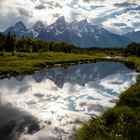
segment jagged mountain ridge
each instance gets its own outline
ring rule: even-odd
[[[28,29],[27,28],[23,22],[21,21],[17,22],[14,26],[12,26],[5,30],[5,34],[6,33],[10,32],[12,34],[16,34],[16,36],[20,38],[20,37],[27,36],[33,37],[33,32]]]
[[[32,37],[50,41],[66,41],[71,43],[75,45],[83,48],[90,47],[121,47],[125,46],[131,42],[131,40],[126,37],[122,36],[112,33],[101,27],[94,25],[93,25],[86,20],[76,21],[75,21],[68,23],[63,16],[59,18],[54,22],[54,23],[48,26],[46,26],[40,21],[39,21],[35,23],[32,28],[28,29],[27,28],[21,21],[15,24],[15,26],[12,26],[8,28],[5,32],[6,33],[11,32],[12,34],[15,33],[17,37],[29,36]]]

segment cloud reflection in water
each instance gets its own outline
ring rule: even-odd
[[[120,63],[108,62],[100,62],[92,64],[86,64],[73,66],[66,68],[52,68],[47,70],[43,70],[38,72],[31,76],[19,76],[15,78],[7,79],[0,80],[1,108],[3,104],[10,104],[14,108],[18,109],[18,112],[26,112],[29,116],[33,116],[41,121],[39,122],[34,119],[27,119],[30,122],[38,122],[38,128],[33,131],[37,133],[26,133],[22,131],[22,135],[20,135],[19,139],[36,140],[47,140],[55,139],[55,140],[59,138],[65,140],[70,139],[70,136],[81,123],[86,120],[92,115],[98,115],[106,109],[115,105],[119,94],[126,89],[136,82],[137,74],[124,66],[124,65]],[[17,119],[19,121],[22,117],[22,121],[25,118],[25,125],[26,123],[26,117],[24,118],[22,114],[20,119],[15,117],[13,120]],[[6,124],[0,125],[0,129],[3,130],[2,128],[7,126],[7,122]],[[0,118],[0,121],[3,121],[3,118]],[[22,128],[26,129],[27,125]],[[10,106],[8,110],[12,110]],[[39,132],[39,128],[42,128]],[[0,137],[2,134],[0,132]]]

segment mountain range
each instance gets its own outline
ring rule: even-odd
[[[18,38],[20,38],[24,36],[28,36],[31,37],[45,40],[50,41],[66,41],[75,45],[83,48],[90,47],[107,47],[111,48],[116,47],[121,47],[125,46],[131,42],[140,42],[140,37],[139,39],[140,34],[140,30],[139,32],[133,32],[122,35],[120,35],[112,33],[105,29],[101,27],[94,25],[90,23],[85,19],[86,20],[76,21],[76,20],[69,23],[67,22],[63,16],[59,18],[52,24],[47,26],[40,21],[36,22],[31,28],[27,28],[22,21],[17,22],[14,26],[12,26],[7,29],[6,29],[4,33],[8,33],[9,31],[12,35],[13,34],[15,33]]]

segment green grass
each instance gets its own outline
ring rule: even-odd
[[[83,124],[83,125],[76,134],[76,140],[140,140],[140,76],[138,76],[137,81],[137,83],[131,87],[126,91],[121,94],[120,97],[119,101],[116,106],[106,111],[98,117],[94,118],[92,118],[88,121]],[[130,57],[126,58],[123,58],[122,61],[126,61],[133,62],[135,67],[139,72],[140,70],[140,58],[134,57]]]
[[[84,62],[91,60],[90,61],[97,59],[100,59],[105,57],[105,54],[102,53],[94,55],[82,54],[65,53],[61,52],[49,52],[45,53],[16,53],[13,57],[12,53],[5,53],[4,56],[0,56],[0,78],[12,75],[23,74],[33,73],[34,71],[38,70],[47,66],[53,66],[56,64],[60,64],[64,65],[68,63],[78,63],[79,61]]]

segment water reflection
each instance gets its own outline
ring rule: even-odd
[[[40,82],[45,79],[49,79],[55,83],[58,87],[62,88],[65,82],[66,83],[70,83],[74,85],[74,84],[78,84],[83,86],[90,81],[93,81],[101,79],[105,77],[106,76],[116,73],[120,73],[131,72],[131,70],[130,70],[124,66],[124,65],[120,63],[106,62],[97,62],[99,63],[87,64],[81,64],[73,66],[66,68],[60,68],[62,67],[55,68],[51,68],[47,70],[45,70],[45,69],[35,73],[31,76],[37,81],[35,82]],[[17,76],[16,79],[23,82],[24,76]]]
[[[45,70],[40,71],[30,76],[18,76],[14,78],[0,80],[0,105],[10,104],[12,107],[16,108],[20,111],[25,112],[35,117],[40,120],[39,125],[42,129],[39,131],[31,135],[22,131],[23,134],[18,139],[36,140],[42,139],[63,139],[65,140],[70,139],[71,134],[75,131],[76,128],[80,126],[81,122],[88,119],[92,115],[98,115],[106,109],[110,107],[114,106],[118,98],[119,93],[125,90],[129,87],[136,82],[136,73],[133,71],[127,68],[121,63],[107,62],[99,62],[92,64],[86,64],[71,66],[67,68],[52,68]],[[0,124],[0,129],[4,128],[7,126]],[[17,119],[16,117],[12,119],[13,120]],[[25,124],[25,131],[27,127]],[[2,130],[0,136],[2,135]]]

